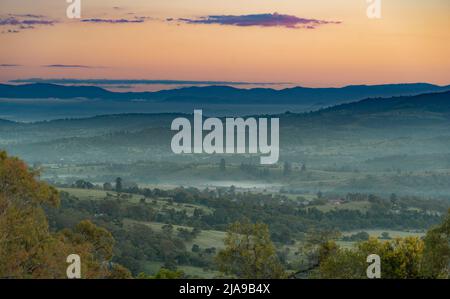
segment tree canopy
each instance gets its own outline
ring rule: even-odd
[[[242,222],[237,222],[231,225],[224,241],[226,247],[217,254],[217,263],[221,271],[229,275],[233,275],[239,278],[252,279],[273,279],[286,277],[282,266],[279,261],[277,256],[275,247],[270,238],[269,230],[267,225],[260,223],[253,224],[247,221]]]
[[[77,254],[81,257],[82,278],[130,277],[129,271],[122,267],[115,265],[108,267],[108,262],[111,258],[114,240],[109,232],[102,228],[98,227],[88,220],[80,223],[72,230],[66,229],[59,232],[50,232],[48,222],[43,206],[48,205],[55,207],[59,205],[59,196],[56,189],[39,180],[39,172],[29,169],[27,165],[19,159],[10,157],[4,152],[0,152],[0,277],[7,278],[65,278],[67,266],[66,260],[68,255]]]

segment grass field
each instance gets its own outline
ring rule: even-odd
[[[364,231],[368,233],[371,237],[375,237],[379,238],[383,232],[385,232],[389,233],[390,237],[393,238],[397,238],[397,237],[401,238],[413,236],[419,237],[423,237],[425,234],[425,232],[417,231],[408,231],[388,230],[357,230],[353,231],[343,232],[343,236],[348,236]]]
[[[189,251],[193,244],[197,244],[202,249],[214,247],[218,250],[224,247],[223,240],[227,234],[224,232],[210,230],[212,231],[202,231],[194,240],[185,243],[186,245],[186,249]],[[179,265],[177,268],[185,273],[188,277],[193,278],[204,278],[208,279],[220,276],[220,272],[211,270],[204,269],[199,267]],[[144,267],[146,273],[152,275],[158,272],[158,270],[164,265],[160,262],[156,262],[152,261],[150,262],[146,262]],[[144,224],[149,226],[156,231],[161,231],[165,224],[161,223],[151,222],[140,222],[129,220],[125,221],[125,225],[130,225],[133,223],[137,223]],[[193,229],[192,228],[183,226],[177,226],[175,225],[173,226],[175,233],[177,228]]]
[[[164,208],[172,208],[177,211],[181,211],[185,210],[189,216],[193,215],[195,209],[200,209],[204,212],[208,214],[212,213],[214,211],[212,209],[204,206],[192,204],[170,203],[168,198],[161,198],[155,199],[146,199],[146,202],[155,205],[154,207],[158,210],[162,210]],[[108,197],[108,193],[114,196],[118,193],[111,191],[106,191],[94,189],[88,189],[66,188],[59,188],[59,191],[66,192],[76,197],[81,200],[102,200]],[[127,196],[127,201],[134,203],[139,203],[143,196],[139,195],[122,193]]]

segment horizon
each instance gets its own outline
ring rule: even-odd
[[[147,92],[152,93],[162,91],[179,90],[193,88],[224,87],[228,87],[239,90],[254,90],[259,89],[280,91],[299,88],[302,89],[342,89],[354,87],[370,87],[389,86],[412,85],[426,85],[439,87],[443,88],[450,87],[450,84],[435,84],[428,82],[402,82],[371,84],[355,84],[331,86],[324,86],[316,87],[293,83],[259,82],[237,82],[217,81],[218,82],[205,81],[161,80],[133,79],[112,80],[103,78],[95,79],[83,79],[77,78],[69,79],[65,78],[55,79],[37,79],[31,78],[29,79],[22,79],[10,80],[6,82],[0,82],[0,85],[11,86],[40,85],[49,85],[69,87],[97,87],[115,93],[134,93]],[[136,83],[139,81],[148,81],[143,83]]]

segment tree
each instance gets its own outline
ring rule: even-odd
[[[144,273],[143,272],[139,274],[137,278],[140,279],[180,279],[184,277],[185,276],[183,271],[177,270],[171,270],[164,268],[160,268],[160,269],[155,275],[151,276]]]
[[[285,163],[284,161],[283,171],[283,175],[285,176],[289,176],[291,174],[292,170],[291,165],[290,163],[286,161]]]
[[[362,279],[367,278],[366,273],[366,269],[368,265],[364,257],[361,252],[353,250],[343,248],[339,248],[337,253],[329,255],[322,261],[320,265],[317,273],[313,273],[312,276],[313,277],[317,276],[317,278],[326,279]]]
[[[86,221],[81,223],[73,230],[65,230],[55,233],[49,232],[48,221],[42,206],[47,205],[55,207],[59,205],[59,196],[57,190],[38,179],[40,173],[28,169],[25,163],[16,158],[8,157],[5,152],[0,152],[0,277],[21,278],[65,278],[67,265],[66,260],[68,255],[75,253],[81,257],[82,278],[104,278],[109,276],[109,270],[104,266],[112,256],[112,247],[114,240],[109,232]]]
[[[225,249],[221,250],[216,257],[216,261],[221,272],[223,272],[228,275],[233,275],[239,278],[250,279],[275,279],[285,277],[285,272],[278,259],[274,245],[270,239],[270,233],[267,225],[260,223],[252,224],[246,221],[233,223],[227,232],[227,235],[224,241],[225,245]]]
[[[92,245],[93,252],[97,260],[106,261],[110,260],[113,256],[113,252],[114,240],[110,232],[103,228],[97,226],[91,222],[87,220],[80,222],[74,229],[71,233],[69,230],[72,239],[72,243],[76,244],[79,243],[88,243]],[[64,231],[65,233],[68,231]]]
[[[382,278],[389,279],[415,279],[420,278],[420,266],[424,248],[424,242],[417,237],[408,237],[404,238],[397,238],[393,240],[383,242],[373,238],[368,241],[360,243],[358,249],[362,254],[364,258],[371,254],[377,254],[381,257],[382,273]]]
[[[307,170],[306,165],[306,163],[304,163],[301,168],[301,172],[305,172]]]
[[[302,258],[301,265],[302,263],[303,267],[294,276],[301,273],[313,271],[313,270],[317,269],[322,262],[324,260],[332,253],[338,248],[335,242],[340,236],[340,232],[333,230],[310,230],[306,235],[304,241],[300,247],[299,252]]]
[[[223,157],[220,161],[219,167],[220,171],[225,171],[226,169],[226,163],[224,158]]]
[[[364,232],[361,232],[354,234],[350,236],[345,236],[341,239],[344,241],[354,242],[361,241],[365,241],[369,240],[370,236],[367,232],[363,231]]]
[[[78,180],[72,185],[76,188],[83,189],[93,189],[95,186],[91,183],[87,181],[82,180]]]
[[[425,246],[422,264],[422,274],[424,278],[449,278],[450,274],[450,209],[449,209],[444,222],[440,225],[428,231],[424,239]]]
[[[328,256],[321,262],[319,272],[321,278],[337,278],[341,279],[350,278],[357,278],[355,279],[367,278],[365,272],[367,267],[366,258],[372,254],[376,254],[380,256],[381,260],[382,278],[387,279],[417,279],[423,277],[421,268],[424,249],[424,245],[423,241],[416,237],[409,237],[405,238],[399,238],[389,241],[380,241],[375,238],[371,238],[367,241],[359,243],[356,249],[351,249],[339,248],[332,254]]]
[[[48,230],[48,224],[43,210],[40,205],[45,203],[56,207],[59,203],[57,191],[53,188],[35,179],[39,173],[27,169],[27,165],[18,159],[9,157],[5,152],[0,152],[0,277],[23,278],[41,277],[46,276],[46,269],[51,268],[59,274],[63,270],[48,259],[48,252],[53,253],[60,245],[56,239],[52,238]]]
[[[115,186],[116,192],[120,193],[120,191],[121,193],[123,189],[122,184],[123,183],[122,178],[118,177],[117,179],[116,177]]]
[[[449,210],[442,224],[429,230],[423,240],[417,237],[397,238],[393,240],[381,241],[375,238],[371,238],[367,241],[358,243],[357,247],[353,249],[338,248],[321,259],[318,274],[319,278],[355,278],[359,279],[363,278],[367,278],[365,272],[367,268],[366,258],[371,254],[376,254],[380,256],[381,260],[381,274],[383,279],[400,279],[439,278],[448,279],[450,271],[450,210]]]
[[[191,251],[195,253],[196,253],[200,252],[200,248],[199,245],[195,244],[193,244]]]
[[[113,187],[111,183],[107,182],[103,184],[103,190],[108,191],[114,190],[113,189]]]
[[[380,238],[381,239],[386,240],[390,240],[391,238],[388,232],[382,232]]]
[[[118,264],[113,264],[110,269],[109,273],[106,278],[109,279],[132,279],[133,277],[130,271],[126,268]]]
[[[166,235],[171,236],[173,232],[173,225],[171,224],[167,224],[162,226],[162,230]]]
[[[326,279],[360,279],[367,278],[366,274],[366,270],[368,266],[366,259],[370,254],[376,254],[380,256],[381,260],[381,277],[384,279],[414,279],[421,278],[420,268],[424,245],[422,241],[416,237],[408,237],[406,238],[400,238],[390,241],[380,241],[375,238],[371,238],[367,241],[361,242],[358,244],[356,249],[337,248],[333,253],[328,255],[321,261],[319,269],[319,277]]]

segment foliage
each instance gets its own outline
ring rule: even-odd
[[[174,271],[164,268],[160,268],[160,270],[154,275],[148,275],[143,272],[142,272],[136,277],[139,279],[179,279],[184,277],[184,272],[179,270]]]
[[[430,278],[449,278],[450,254],[450,210],[444,221],[441,225],[431,229],[423,240],[416,237],[397,238],[393,240],[385,241],[381,241],[375,238],[370,238],[368,241],[360,242],[356,249],[352,249],[338,248],[331,252],[327,250],[328,254],[320,262],[318,277],[323,278],[366,278],[365,270],[367,269],[366,257],[372,254],[376,254],[380,256],[381,260],[381,268],[382,278],[387,279],[407,279]]]
[[[110,233],[88,221],[81,222],[74,230],[66,230],[56,233],[49,232],[48,222],[42,206],[47,205],[58,206],[59,200],[57,190],[38,180],[38,173],[28,169],[25,163],[16,158],[8,157],[5,152],[0,152],[0,277],[19,278],[65,278],[67,265],[66,260],[68,255],[75,253],[81,256],[82,278],[99,278],[106,277],[110,274],[104,265],[112,256],[112,247],[114,241]]]
[[[218,253],[216,260],[220,270],[229,275],[233,275],[239,278],[252,279],[272,279],[285,277],[285,273],[282,266],[279,261],[276,252],[275,247],[270,239],[269,229],[267,225],[260,223],[252,224],[246,221],[242,222],[237,222],[231,225],[228,231],[227,236],[224,241],[226,247]]]
[[[370,235],[366,232],[362,231],[364,232],[361,232],[354,234],[350,236],[346,236],[342,237],[342,240],[345,241],[353,242],[358,241],[362,241],[369,240]]]
[[[427,234],[424,240],[425,246],[424,255],[422,263],[422,273],[425,278],[449,278],[450,274],[450,208],[446,217],[442,224],[430,230]]]

